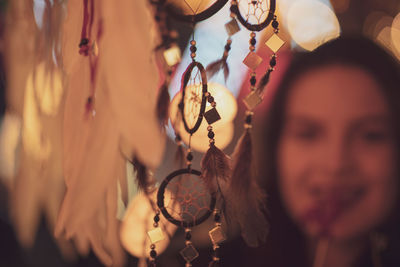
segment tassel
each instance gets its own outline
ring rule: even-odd
[[[147,171],[147,167],[140,162],[135,156],[134,159],[132,163],[135,171],[136,171],[136,180],[138,184],[139,189],[146,193],[147,193],[150,186],[149,184],[149,180]]]
[[[168,87],[166,83],[164,83],[160,89],[157,104],[157,116],[160,123],[162,127],[168,124],[168,113],[170,100],[170,96],[168,91]]]
[[[210,192],[215,192],[220,191],[220,188],[217,179],[221,179],[226,182],[230,176],[231,170],[229,157],[223,152],[215,146],[214,142],[212,142],[201,162],[202,179]]]
[[[274,71],[274,67],[275,67],[277,63],[276,58],[277,57],[276,54],[273,54],[270,59],[269,66],[268,70],[266,72],[259,83],[257,87],[257,90],[260,95],[263,91],[266,85],[268,84],[270,77],[271,72]]]
[[[266,73],[263,76],[257,87],[257,91],[259,94],[262,93],[262,92],[267,84],[268,84],[270,77],[270,75],[272,71],[271,69],[268,69]]]
[[[183,144],[180,134],[175,132],[175,141],[177,145],[177,149],[175,153],[175,163],[178,167],[179,168],[183,168],[185,164],[185,156]]]
[[[258,246],[260,241],[265,242],[268,231],[268,224],[264,213],[265,211],[265,194],[259,186],[255,178],[252,174],[252,143],[249,127],[239,141],[233,153],[234,163],[234,167],[231,180],[229,195],[228,195],[230,206],[228,212],[230,216],[237,221],[241,229],[241,233],[243,238],[249,246]]]
[[[209,64],[206,68],[207,73],[209,78],[213,77],[216,74],[222,69],[224,70],[224,75],[225,81],[226,81],[229,75],[229,67],[226,60],[227,59],[226,57],[222,57],[222,58]]]

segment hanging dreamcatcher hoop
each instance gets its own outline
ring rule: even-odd
[[[196,132],[199,128],[203,119],[207,101],[206,98],[206,93],[208,89],[207,82],[207,78],[205,70],[203,66],[200,62],[192,61],[185,71],[182,77],[182,85],[181,89],[182,93],[182,97],[178,107],[181,114],[183,123],[186,131],[191,135]],[[193,71],[196,66],[200,75],[201,81],[202,82],[198,85],[202,88],[196,88],[201,90],[201,92],[195,92],[193,87],[188,86],[188,83],[191,77]],[[197,118],[194,118],[195,122],[194,125],[190,125],[187,119],[187,109],[190,105],[189,104],[190,102],[200,106],[197,115],[193,113],[197,113],[196,111],[192,112],[192,117],[193,116],[197,116]],[[200,98],[197,94],[201,93],[201,100],[198,104]],[[190,90],[189,93],[185,91]]]
[[[184,14],[181,12],[177,11],[176,7],[172,4],[170,2],[169,4],[167,0],[159,0],[158,3],[162,5],[165,9],[168,14],[175,19],[183,22],[192,23],[196,23],[207,19],[211,17],[224,7],[228,0],[218,0],[216,1],[210,6],[204,10],[200,12],[192,12],[195,13],[190,15],[188,14]]]
[[[215,207],[216,203],[216,199],[215,194],[210,194],[210,201],[209,206],[206,210],[201,216],[197,218],[194,215],[192,219],[186,220],[183,217],[185,216],[179,216],[182,218],[178,218],[177,216],[170,213],[164,202],[164,193],[167,187],[173,179],[178,179],[182,175],[192,175],[197,176],[197,179],[201,181],[201,172],[193,169],[186,168],[184,169],[180,169],[173,172],[166,177],[161,184],[158,190],[157,197],[157,204],[161,212],[166,219],[173,224],[185,228],[193,227],[200,224],[206,220],[210,217]],[[180,201],[188,205],[191,200],[192,202],[192,194],[187,194],[179,200],[177,199],[175,200]],[[205,210],[205,207],[201,207],[201,209]],[[183,211],[181,214],[185,213],[187,211]]]
[[[248,8],[252,12],[255,17],[257,13],[262,13],[267,11],[262,8],[263,3],[270,3],[266,7],[268,10],[268,15],[261,22],[258,18],[256,23],[251,23],[249,18],[250,12],[244,17],[240,10],[240,1],[232,1],[232,4],[230,8],[231,12],[235,14],[240,23],[250,31],[260,31],[267,27],[271,22],[274,18],[274,15],[276,7],[276,0],[247,0],[249,6]]]

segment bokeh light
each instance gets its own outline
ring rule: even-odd
[[[155,215],[155,211],[153,206],[157,201],[157,190],[147,196],[142,192],[140,193],[130,202],[121,225],[120,236],[121,242],[124,248],[132,255],[139,258],[145,258],[149,256],[151,243],[147,233],[147,232],[154,229],[153,223],[154,223],[153,219]],[[159,226],[164,234],[164,240],[157,242],[156,246],[157,248],[157,253],[162,253],[167,247],[171,238],[178,227],[170,223],[162,216],[160,216]],[[165,191],[164,197],[165,195],[166,207],[171,199],[171,194],[169,191]],[[178,205],[177,201],[174,205]],[[153,201],[152,205],[150,201]]]
[[[400,13],[398,13],[396,17],[393,20],[391,28],[391,39],[393,47],[393,48],[395,51],[395,53],[400,60]]]
[[[337,38],[340,34],[340,26],[337,17],[331,8],[327,5],[319,1],[313,0],[299,0],[301,1],[296,1],[291,4],[287,12],[286,23],[288,30],[293,40],[299,45],[306,50],[311,51],[313,50],[322,44],[332,39]]]

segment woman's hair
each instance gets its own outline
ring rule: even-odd
[[[262,182],[266,189],[268,200],[267,206],[269,210],[268,215],[271,225],[269,237],[265,246],[260,248],[253,258],[256,266],[262,266],[258,254],[262,257],[268,266],[294,266],[301,267],[307,265],[307,256],[305,238],[289,217],[282,203],[277,182],[279,174],[277,172],[277,148],[284,124],[285,108],[289,92],[295,82],[304,74],[309,71],[329,65],[343,65],[361,68],[371,75],[379,84],[392,116],[392,125],[395,132],[397,149],[400,153],[400,74],[398,62],[381,48],[371,41],[362,37],[340,37],[321,46],[312,52],[295,54],[280,86],[273,97],[264,125],[264,129],[261,135],[262,151],[259,157],[260,161],[259,166],[263,166],[261,173]],[[386,225],[381,228],[395,240],[400,240],[399,234],[400,224],[399,216],[400,212],[400,201],[397,201],[396,209]],[[399,245],[390,243],[385,256],[391,264],[395,262],[392,254],[398,252]],[[359,262],[360,266],[371,266],[370,257],[365,255]],[[400,166],[400,156],[398,162],[396,166]],[[397,250],[392,253],[392,249]]]

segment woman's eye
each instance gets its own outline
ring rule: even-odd
[[[374,143],[379,142],[385,141],[387,139],[388,135],[383,131],[364,131],[361,136],[364,140],[365,141]]]
[[[312,129],[306,129],[302,130],[298,130],[294,132],[294,136],[298,139],[306,141],[311,141],[317,138],[318,136],[318,132],[316,130]]]

